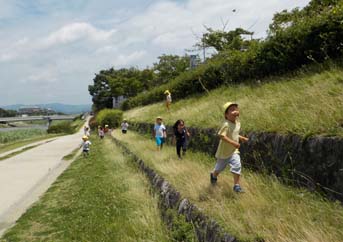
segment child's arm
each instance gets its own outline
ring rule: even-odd
[[[249,138],[239,135],[239,140],[243,142],[248,142],[249,140]]]
[[[191,136],[187,128],[185,128],[187,137],[190,137]]]
[[[220,138],[224,141],[232,145],[236,148],[238,149],[240,146],[241,145],[237,142],[224,135],[220,135]]]

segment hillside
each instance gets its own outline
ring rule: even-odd
[[[247,132],[252,131],[266,131],[284,133],[296,133],[304,136],[311,135],[320,135],[343,136],[343,68],[339,66],[330,66],[332,67],[319,73],[307,72],[302,72],[295,75],[290,75],[282,77],[274,77],[262,81],[263,84],[256,83],[224,86],[202,95],[196,95],[190,98],[182,100],[173,100],[171,108],[171,113],[167,112],[163,102],[133,109],[124,113],[125,118],[132,122],[145,122],[152,123],[155,121],[155,117],[160,116],[164,117],[164,122],[168,125],[172,125],[176,120],[180,118],[185,120],[187,126],[204,127],[219,127],[223,119],[221,107],[226,101],[234,101],[239,103],[241,112],[240,120],[241,119],[243,131]]]

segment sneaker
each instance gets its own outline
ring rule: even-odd
[[[217,181],[217,177],[214,177],[212,172],[211,174],[210,172],[210,180],[212,184],[215,184]]]
[[[237,184],[233,186],[233,190],[238,193],[244,193],[244,191],[239,184]]]

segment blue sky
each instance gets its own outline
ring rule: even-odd
[[[308,0],[291,1],[269,0],[246,0],[242,1],[224,0],[153,0],[149,1],[127,0],[66,0],[0,0],[0,106],[19,103],[30,104],[57,102],[72,104],[82,104],[91,102],[87,87],[91,84],[95,73],[102,69],[135,66],[141,68],[152,65],[158,56],[164,54],[175,54],[184,55],[186,49],[190,49],[204,31],[204,25],[217,29],[222,27],[222,22],[228,21],[227,31],[237,27],[250,28],[255,32],[254,38],[264,37],[268,26],[275,12],[296,7],[302,7],[308,4]]]

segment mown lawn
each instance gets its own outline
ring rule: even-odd
[[[16,225],[4,235],[1,241],[109,241],[170,241],[166,228],[161,221],[160,215],[157,205],[157,199],[150,193],[148,181],[137,169],[132,163],[123,156],[118,148],[109,139],[101,140],[91,138],[92,144],[90,156],[85,158],[81,156],[63,173],[41,199],[18,220]]]
[[[273,78],[262,80],[261,84],[256,83],[249,85],[234,85],[224,86],[211,92],[190,98],[181,100],[173,100],[171,107],[171,111],[167,112],[163,102],[141,107],[135,108],[124,113],[124,117],[129,121],[133,121],[153,123],[157,116],[162,116],[166,125],[172,125],[178,119],[184,119],[188,126],[204,127],[206,128],[211,127],[218,128],[221,124],[223,120],[223,114],[222,105],[229,101],[234,101],[240,104],[242,129],[245,131],[267,131],[283,133],[294,133],[305,136],[316,134],[317,135],[332,135],[343,136],[343,68],[339,67],[332,67],[332,68],[319,74],[303,73],[296,76]]]
[[[129,148],[160,174],[170,181],[183,196],[188,198],[202,209],[207,214],[214,218],[229,232],[241,240],[252,241],[262,238],[266,241],[281,241],[285,242],[296,241],[306,241],[310,242],[325,241],[343,241],[343,208],[340,203],[329,202],[319,195],[311,193],[303,189],[298,189],[286,186],[280,183],[277,178],[255,173],[243,167],[242,185],[246,192],[242,194],[235,194],[232,190],[232,176],[228,169],[220,175],[216,186],[210,185],[209,174],[215,163],[215,158],[201,153],[187,152],[187,156],[182,160],[177,159],[175,147],[165,146],[161,152],[157,152],[154,141],[131,131],[124,135],[117,129],[112,135],[127,144]]]

